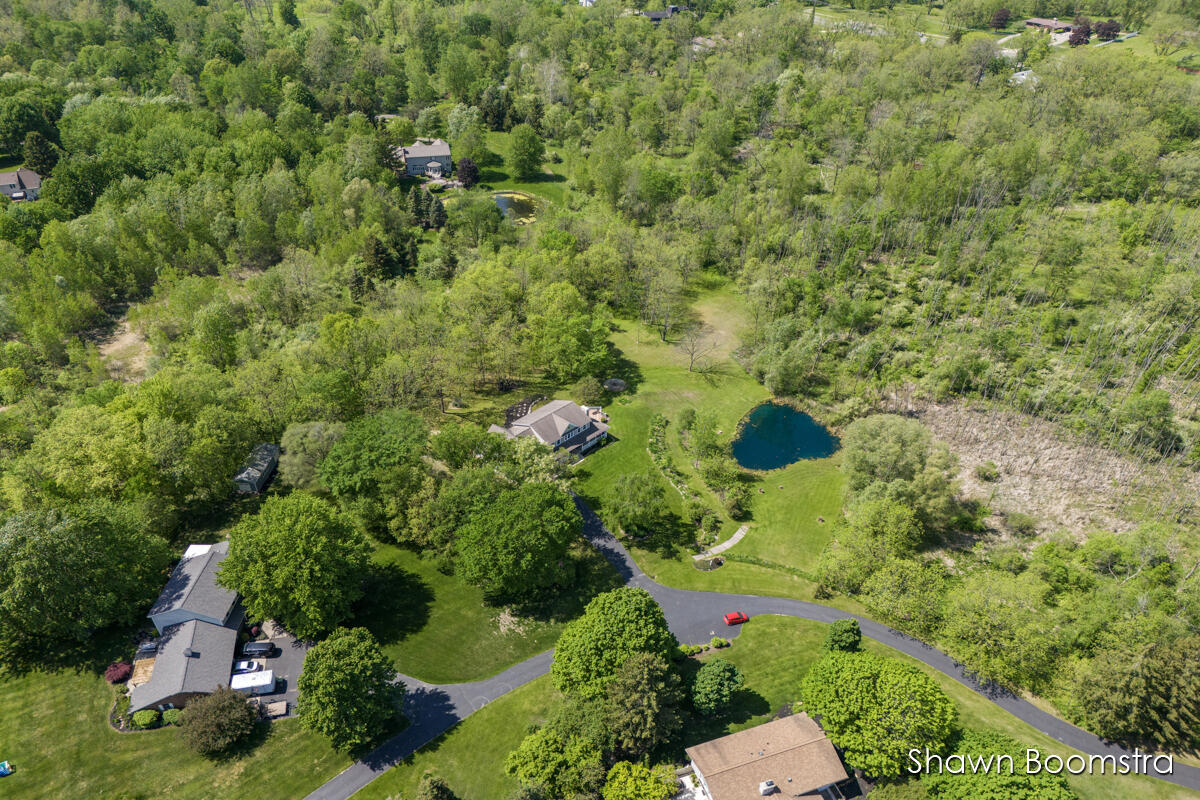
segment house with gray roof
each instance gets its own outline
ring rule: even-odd
[[[236,593],[217,584],[216,578],[220,563],[228,555],[229,541],[213,544],[191,545],[173,571],[166,585],[148,615],[160,634],[170,627],[191,620],[197,620],[224,627],[230,620],[237,604]]]
[[[130,688],[130,712],[153,708],[161,710],[172,707],[182,707],[195,697],[210,694],[218,688],[229,686],[233,660],[238,638],[237,626],[231,627],[194,620],[167,627],[159,640],[152,671],[148,681]]]
[[[29,169],[21,168],[14,171],[0,172],[0,193],[6,196],[15,202],[37,199],[41,187],[42,179],[39,174]]]
[[[415,143],[407,147],[399,148],[399,154],[404,161],[407,175],[414,177],[439,177],[448,176],[453,170],[450,145],[442,139],[418,139]]]
[[[563,449],[574,455],[582,455],[606,441],[609,427],[599,406],[582,406],[569,400],[554,400],[510,422],[505,426],[493,425],[489,428],[490,432],[502,434],[511,439],[530,437],[554,449]]]
[[[139,661],[149,665],[148,671],[135,665],[135,678],[130,681],[131,712],[153,708],[183,707],[194,697],[228,686],[244,612],[234,592],[216,583],[220,565],[228,554],[229,542],[195,544],[188,547],[148,615],[161,635],[147,654],[139,650]]]

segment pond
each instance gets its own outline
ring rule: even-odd
[[[532,221],[535,217],[536,205],[533,196],[520,192],[508,191],[504,192],[498,192],[493,195],[495,201],[501,212],[519,224],[524,224]]]
[[[825,458],[836,452],[840,445],[839,439],[808,415],[786,404],[768,402],[758,406],[751,411],[732,445],[732,454],[741,467],[757,470],[771,470],[786,466],[799,460]]]

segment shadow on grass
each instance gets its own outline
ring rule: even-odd
[[[365,594],[355,607],[354,616],[355,623],[367,628],[384,646],[399,642],[425,628],[430,616],[430,607],[434,598],[432,590],[420,577],[394,564],[384,564],[373,562],[370,566],[365,582]]]
[[[637,390],[644,378],[641,368],[636,362],[626,356],[620,349],[609,343],[608,354],[601,370],[602,376],[602,381],[612,378],[618,378],[626,381],[626,389],[617,394],[632,394]],[[621,329],[614,326],[615,330],[620,331]]]

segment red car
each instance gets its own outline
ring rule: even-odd
[[[725,614],[723,618],[726,625],[729,626],[741,624],[747,622],[749,618],[748,615],[743,612],[730,612]]]

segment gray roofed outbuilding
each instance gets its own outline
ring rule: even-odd
[[[147,615],[161,633],[171,626],[191,620],[200,620],[219,626],[227,624],[237,601],[236,592],[218,585],[216,579],[220,564],[228,554],[229,542],[225,541],[210,545],[189,547],[190,557],[186,555],[176,566],[162,592]]]

